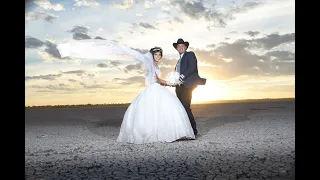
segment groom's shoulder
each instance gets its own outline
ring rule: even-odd
[[[196,57],[195,53],[192,51],[187,51],[184,53],[188,56],[192,57]]]
[[[196,54],[192,51],[186,51],[185,54],[187,54],[192,55],[190,54],[194,55]]]

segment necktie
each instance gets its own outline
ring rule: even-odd
[[[180,58],[177,63],[176,67],[176,71],[180,73],[180,63],[181,59],[181,55],[180,53]]]

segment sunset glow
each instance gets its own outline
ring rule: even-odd
[[[198,87],[194,90],[192,103],[199,103],[205,101],[241,99],[280,98],[295,97],[295,2],[291,0],[277,1],[273,0],[243,1],[216,1],[215,5],[207,1],[182,1],[178,0],[132,1],[117,0],[113,1],[74,1],[42,0],[29,2],[26,7],[25,20],[25,94],[26,106],[42,105],[79,104],[129,103],[145,88],[144,81],[144,67],[138,60],[119,57],[108,57],[104,60],[68,58],[62,59],[56,48],[57,44],[72,40],[102,38],[115,41],[138,50],[144,52],[155,46],[161,46],[164,52],[163,60],[160,64],[163,79],[174,68],[179,56],[171,44],[181,38],[190,43],[188,51],[194,51],[198,59],[199,75],[207,80],[207,85]],[[174,93],[174,88],[167,88]]]

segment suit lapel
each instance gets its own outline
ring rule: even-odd
[[[185,54],[184,52],[183,56],[180,61],[181,61],[180,64],[180,72],[183,66],[183,63],[187,53],[187,51],[185,51]]]

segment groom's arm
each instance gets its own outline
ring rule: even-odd
[[[191,51],[186,54],[187,55],[189,55],[186,58],[187,62],[188,66],[187,64],[187,68],[182,74],[181,72],[180,79],[182,81],[183,81],[191,74],[197,71],[197,59],[194,52]]]

